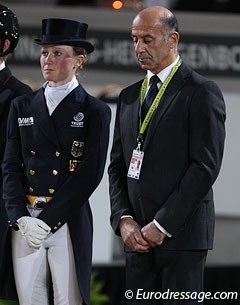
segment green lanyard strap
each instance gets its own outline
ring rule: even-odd
[[[144,138],[144,134],[156,108],[166,89],[169,83],[178,69],[182,62],[182,61],[183,60],[179,59],[175,66],[172,69],[170,73],[162,85],[151,106],[148,111],[144,120],[140,125],[140,130],[138,136],[137,141],[142,143]],[[147,74],[142,84],[141,91],[140,102],[141,108],[143,103],[147,87],[147,83],[148,81]]]

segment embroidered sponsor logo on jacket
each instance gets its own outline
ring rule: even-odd
[[[19,116],[18,121],[18,125],[21,126],[29,126],[34,124],[34,118],[32,117],[28,117],[20,118]]]
[[[73,121],[71,121],[71,127],[84,127],[84,121],[83,123],[84,115],[84,114],[80,112],[79,112],[73,117]]]

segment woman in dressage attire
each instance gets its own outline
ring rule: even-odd
[[[83,66],[87,59],[87,54],[93,52],[94,47],[86,38],[88,25],[77,21],[62,19],[43,19],[42,24],[42,39],[35,39],[35,43],[41,46],[40,64],[43,76],[46,82],[42,88],[27,97],[20,97],[15,99],[10,110],[7,138],[7,146],[2,167],[4,180],[3,187],[3,194],[10,226],[12,226],[12,258],[15,282],[20,305],[49,305],[49,289],[53,289],[54,305],[70,305],[89,304],[90,277],[92,256],[92,216],[88,200],[91,195],[98,185],[103,175],[109,138],[110,110],[106,104],[89,95],[78,82],[75,75],[78,69]]]

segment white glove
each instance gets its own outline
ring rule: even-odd
[[[17,222],[20,230],[22,234],[26,239],[27,242],[29,246],[35,248],[39,248],[41,245],[43,241],[48,235],[50,233],[51,229],[46,223],[39,219],[34,217],[26,216],[22,216],[24,217],[19,218]]]

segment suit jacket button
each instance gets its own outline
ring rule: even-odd
[[[53,170],[52,172],[54,176],[58,175],[58,171],[57,170]]]
[[[59,228],[56,226],[52,229],[57,230]]]
[[[35,170],[30,170],[29,172],[31,176],[35,175]]]
[[[50,188],[49,191],[50,194],[52,194],[56,191],[52,188]]]
[[[34,156],[36,155],[36,152],[33,150],[31,150],[31,155]]]
[[[33,193],[33,191],[34,191],[32,187],[29,187],[29,193]]]
[[[59,157],[60,156],[60,152],[58,151],[56,151],[55,154],[56,157]]]

